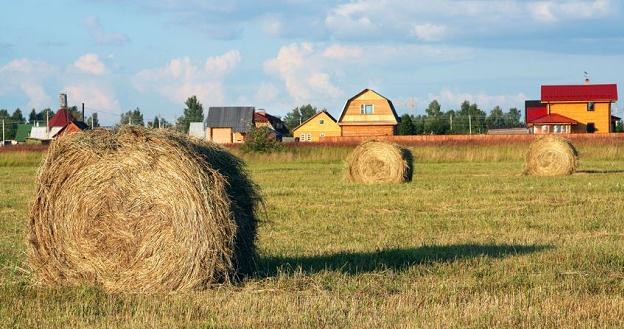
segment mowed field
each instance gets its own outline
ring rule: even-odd
[[[40,153],[0,153],[0,327],[162,328],[167,327],[209,328],[397,328],[624,328],[624,141],[577,144],[581,157],[579,172],[569,177],[529,177],[521,175],[527,144],[435,145],[413,146],[415,162],[414,181],[404,185],[354,185],[343,180],[343,160],[350,147],[304,147],[273,155],[245,156],[252,177],[259,185],[265,200],[258,240],[260,255],[258,273],[242,282],[197,293],[162,295],[110,295],[90,286],[55,288],[33,286],[26,261],[24,240],[29,204],[32,199]]]

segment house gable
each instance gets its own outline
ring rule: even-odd
[[[391,101],[373,90],[369,89],[365,89],[354,96],[347,101],[340,116],[339,123],[341,125],[363,124],[368,125],[397,125],[399,121],[398,116]]]
[[[300,138],[300,141],[318,141],[323,137],[329,137],[331,136],[336,137],[341,135],[341,127],[336,122],[335,118],[325,111],[321,111],[305,121],[297,127],[292,130],[294,138]],[[306,136],[306,140],[302,139],[302,133]],[[309,140],[307,138],[309,134]]]

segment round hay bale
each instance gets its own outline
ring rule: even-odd
[[[98,130],[65,136],[52,143],[38,176],[36,198],[30,212],[27,243],[30,266],[40,283],[52,285],[77,285],[86,283],[98,285],[111,292],[166,292],[204,289],[215,283],[226,283],[255,269],[256,205],[260,200],[255,187],[246,174],[241,161],[226,151],[214,145],[171,132],[131,127],[126,127],[117,132]]]
[[[570,141],[564,138],[557,136],[545,136],[536,140],[530,145],[525,164],[525,174],[539,176],[558,176],[569,175],[575,172],[577,167],[577,159],[578,155],[577,151]]]
[[[410,151],[395,144],[387,142],[374,140],[370,140],[362,143],[354,149],[347,159],[347,177],[350,181],[360,183],[399,183],[411,181],[413,169],[413,158]]]

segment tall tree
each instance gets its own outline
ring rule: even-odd
[[[30,124],[34,124],[35,121],[37,121],[37,113],[34,107],[30,113],[29,118],[29,122]]]
[[[505,119],[505,115],[503,111],[500,106],[495,106],[487,117],[486,120],[486,124],[489,130],[490,129],[495,129],[504,128],[506,125]]]
[[[401,116],[401,119],[399,125],[398,123],[397,131],[399,135],[414,135],[415,131],[415,129],[410,116],[409,114],[405,114]]]
[[[283,121],[287,128],[291,130],[299,125],[304,121],[315,115],[318,111],[317,107],[310,105],[312,104],[303,105],[292,109],[289,113],[285,115]]]
[[[25,120],[23,116],[22,112],[18,107],[13,113],[11,117],[11,119],[15,122],[19,123],[23,123]]]
[[[510,108],[509,110],[504,116],[505,125],[510,128],[517,127],[521,127],[525,125],[520,121],[521,117],[521,112],[516,108]]]
[[[189,127],[191,122],[203,122],[204,120],[203,105],[200,103],[195,95],[191,96],[185,102],[186,107],[182,116],[177,119],[176,125],[176,129],[184,133],[188,133]]]
[[[138,107],[134,110],[131,110],[127,112],[123,113],[122,112],[120,123],[122,125],[130,124],[131,125],[138,125],[143,126],[144,124],[143,115]]]
[[[85,123],[90,127],[95,128],[100,127],[98,116],[97,112],[94,112],[87,118]]]
[[[438,101],[434,99],[428,106],[426,110],[427,115],[431,117],[437,117],[441,115],[442,115],[441,108],[441,107]]]

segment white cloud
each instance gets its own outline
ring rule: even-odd
[[[265,70],[269,73],[277,75],[283,80],[286,90],[296,103],[302,103],[336,98],[340,96],[341,92],[333,83],[330,78],[329,74],[325,72],[323,67],[325,63],[322,60],[322,52],[316,51],[314,46],[310,43],[295,43],[290,45],[281,47],[276,57],[265,62]]]
[[[95,75],[104,75],[107,71],[106,66],[101,62],[96,54],[85,54],[76,60],[73,65],[75,68],[84,73]]]
[[[441,39],[446,36],[447,32],[447,26],[441,25],[426,23],[427,24],[423,24],[415,25],[412,32],[415,37],[423,41],[437,41]]]
[[[129,37],[125,34],[120,32],[108,32],[104,30],[99,20],[96,16],[90,16],[85,19],[85,26],[91,36],[98,44],[113,45],[124,45],[130,41]]]
[[[328,58],[344,60],[344,59],[359,58],[363,56],[363,51],[361,47],[357,46],[348,46],[346,45],[336,44],[328,47],[323,51],[323,56]]]
[[[84,102],[87,107],[97,112],[118,114],[121,109],[119,102],[112,91],[100,84],[95,82],[83,82],[79,84],[70,84],[65,86],[63,90],[68,96],[68,102],[71,104],[78,104]]]
[[[28,102],[27,106],[31,108],[41,108],[50,106],[52,99],[45,91],[43,87],[44,82],[52,77],[57,70],[52,66],[45,62],[21,58],[12,61],[0,68],[0,94],[5,94],[9,93],[20,92],[28,98]]]
[[[225,96],[223,84],[223,80],[238,64],[241,60],[240,52],[233,50],[219,56],[208,57],[204,65],[201,66],[193,62],[189,57],[185,57],[173,59],[165,66],[160,68],[148,69],[140,71],[134,76],[133,81],[135,88],[141,92],[155,91],[166,98],[175,103],[181,103],[189,97],[195,95],[203,102],[209,104],[223,104],[225,100]]]
[[[257,90],[255,94],[255,101],[262,104],[267,104],[275,102],[278,98],[279,94],[279,90],[274,84],[265,82],[260,85]]]

